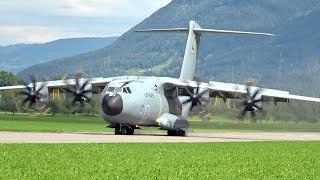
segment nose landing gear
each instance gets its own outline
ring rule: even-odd
[[[116,124],[115,127],[115,135],[133,135],[134,133],[134,127],[132,126],[120,124]]]

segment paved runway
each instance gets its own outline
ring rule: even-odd
[[[37,132],[0,132],[0,143],[101,143],[136,142],[148,143],[165,142],[186,142],[190,143],[197,142],[232,142],[255,141],[303,141],[320,140],[320,133],[275,133],[271,132],[247,133],[191,133],[186,137],[171,137],[164,134],[147,134],[125,135],[115,135],[112,133],[99,133],[101,132],[93,133],[59,133]]]

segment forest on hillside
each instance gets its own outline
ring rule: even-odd
[[[71,57],[51,61],[33,66],[18,74],[24,78],[31,71],[39,76],[55,77],[66,73],[71,75],[78,70],[85,71],[85,76],[108,77],[123,75],[150,75],[178,77],[180,72],[187,35],[183,34],[165,34],[137,33],[133,30],[148,28],[162,28],[187,27],[189,20],[195,20],[201,27],[206,28],[253,31],[273,33],[276,37],[260,37],[213,35],[203,35],[201,41],[198,57],[197,72],[202,81],[214,80],[226,82],[243,83],[250,78],[256,80],[257,85],[289,91],[294,94],[298,94],[319,97],[320,80],[320,36],[318,19],[320,18],[320,0],[306,0],[302,2],[298,0],[267,0],[263,1],[247,0],[174,0],[169,4],[162,8],[124,34],[108,47],[95,51]]]

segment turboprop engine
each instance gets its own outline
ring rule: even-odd
[[[190,126],[188,121],[185,117],[179,116],[174,115],[169,113],[166,113],[162,115],[157,121],[159,124],[161,128],[161,129],[166,130],[185,130],[189,129],[189,125]]]
[[[23,107],[27,102],[29,108],[34,104],[36,105],[37,109],[42,109],[46,104],[48,100],[48,93],[49,95],[48,89],[46,83],[37,83],[35,78],[33,77],[35,76],[31,76],[32,83],[28,84],[25,84],[25,89],[21,91],[20,90],[20,94],[25,95],[25,98],[22,103]]]

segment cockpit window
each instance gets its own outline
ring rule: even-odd
[[[123,93],[130,93],[131,94],[132,93],[129,87],[123,87]]]
[[[114,92],[115,93],[123,91],[122,90],[122,88],[120,87],[108,87],[107,92]]]
[[[123,88],[123,93],[127,93],[127,92],[126,88]]]
[[[115,92],[121,92],[122,90],[122,88],[120,87],[115,87]]]
[[[129,87],[126,87],[127,91],[131,94],[132,93]]]
[[[114,87],[110,87],[106,90],[109,92],[113,92],[114,91]]]

